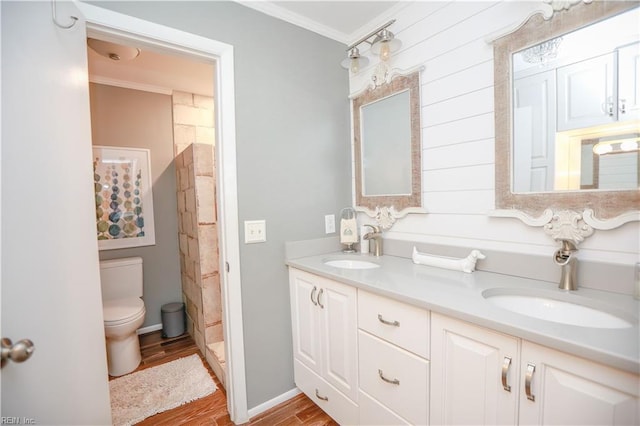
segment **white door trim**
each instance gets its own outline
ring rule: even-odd
[[[233,46],[217,41],[80,2],[74,2],[86,20],[87,35],[99,35],[103,38],[111,36],[121,40],[125,38],[158,47],[214,60],[216,69],[216,141],[218,193],[218,211],[221,225],[218,229],[219,237],[224,336],[226,349],[228,410],[232,421],[237,424],[248,422],[242,314],[237,195],[234,68]]]

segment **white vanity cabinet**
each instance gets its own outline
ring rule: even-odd
[[[358,390],[357,327],[357,316],[356,288],[292,268],[289,271],[294,359],[294,373],[296,385],[312,400],[340,424],[358,424],[358,408],[357,404]]]
[[[518,424],[517,415],[518,394],[519,343],[517,338],[434,313],[431,315],[431,377],[430,422],[434,425],[469,424],[481,425]]]
[[[432,314],[432,331],[431,424],[558,424],[571,425],[600,424],[638,424],[640,412],[638,376],[507,335],[438,314]]]
[[[360,425],[398,425],[405,424],[424,425],[428,424],[429,378],[429,312],[423,309],[358,289],[358,343],[360,394]]]

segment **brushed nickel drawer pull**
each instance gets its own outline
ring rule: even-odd
[[[320,395],[318,390],[316,387],[315,392],[315,396],[319,399],[323,401],[328,401],[329,399],[328,397],[324,396],[324,397]]]
[[[386,325],[392,326],[399,327],[400,325],[399,321],[389,321],[384,319],[381,314],[378,314],[378,320],[382,323]]]
[[[316,307],[319,304],[314,299],[314,295],[316,292],[318,287],[314,286],[311,293],[310,297],[312,302]]]
[[[510,357],[505,356],[503,361],[501,378],[503,389],[508,392],[511,392],[511,387],[508,383],[508,373],[512,360]]]
[[[531,385],[533,377],[533,375],[535,371],[535,364],[529,363],[527,365],[527,369],[525,377],[525,391],[527,399],[531,401],[535,401],[535,395],[532,394],[531,389]]]
[[[400,385],[400,381],[397,379],[389,379],[385,377],[382,370],[380,369],[379,368],[378,372],[381,379],[386,382],[395,385]]]
[[[324,305],[321,303],[320,298],[322,295],[324,291],[323,287],[322,289],[321,287],[317,297],[317,302],[320,307],[320,308],[324,309]]]

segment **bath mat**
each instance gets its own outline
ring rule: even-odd
[[[112,421],[115,426],[131,425],[155,414],[171,409],[213,393],[217,388],[199,356],[195,354],[188,357],[178,359],[165,364],[139,371],[113,380],[109,381],[111,399]]]

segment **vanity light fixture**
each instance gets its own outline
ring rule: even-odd
[[[598,155],[603,155],[624,152],[630,152],[634,151],[639,150],[639,144],[640,138],[626,138],[626,139],[607,141],[600,142],[593,146],[593,152]]]
[[[370,50],[374,54],[379,55],[382,61],[388,61],[390,57],[392,52],[398,51],[402,44],[400,40],[396,39],[392,32],[385,28],[378,34],[374,40]]]
[[[340,63],[344,68],[349,69],[354,74],[369,63],[368,58],[361,56],[357,46],[366,42],[371,46],[370,51],[374,54],[379,55],[381,60],[384,62],[388,61],[392,52],[397,51],[402,45],[401,41],[396,38],[392,32],[386,29],[397,20],[393,19],[360,39],[356,42],[347,47],[348,57]]]
[[[361,67],[365,67],[369,62],[369,58],[361,56],[357,47],[354,47],[349,50],[349,56],[340,63],[345,68],[349,69],[354,75],[359,71]]]

